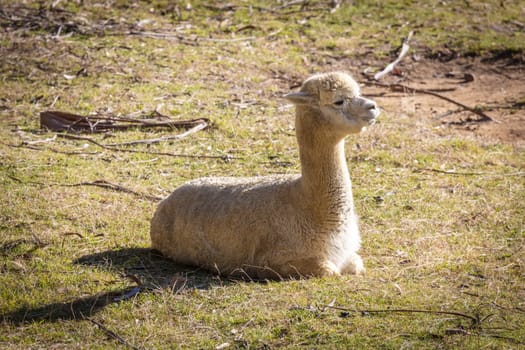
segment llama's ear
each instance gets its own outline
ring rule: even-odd
[[[311,104],[313,99],[311,95],[305,92],[293,92],[295,93],[290,93],[283,96],[283,97],[294,104],[298,105],[307,104]]]

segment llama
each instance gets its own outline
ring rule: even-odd
[[[350,177],[345,157],[344,140],[347,135],[359,132],[375,122],[380,110],[374,101],[361,97],[358,84],[349,74],[338,72],[313,75],[303,83],[300,91],[283,96],[296,106],[295,124],[301,164],[301,175],[266,176],[250,178],[223,177],[203,178],[191,181],[178,188],[159,204],[151,223],[151,235],[152,247],[178,263],[199,266],[227,276],[247,276],[253,279],[276,279],[349,274],[360,274],[365,271],[361,257],[357,253],[360,247],[360,236],[354,207]]]

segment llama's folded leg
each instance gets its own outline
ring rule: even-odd
[[[340,275],[340,272],[336,265],[329,261],[322,261],[317,258],[307,258],[288,262],[285,267],[282,268],[285,272],[286,275],[293,277],[306,277],[313,276],[318,277],[331,276],[335,276]]]
[[[362,259],[357,253],[352,253],[347,259],[341,271],[342,274],[357,274],[355,275],[364,274],[365,272],[365,268]]]

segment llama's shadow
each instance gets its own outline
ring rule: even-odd
[[[218,276],[198,268],[176,264],[171,260],[164,257],[158,251],[146,248],[126,248],[124,249],[107,251],[83,256],[73,261],[74,264],[99,268],[105,270],[117,272],[126,277],[149,289],[175,288],[177,287],[182,288],[207,289],[210,285],[222,283],[222,281]]]
[[[217,275],[190,267],[178,265],[167,259],[154,250],[143,248],[125,248],[118,250],[112,250],[83,256],[73,261],[74,264],[96,268],[117,273],[124,278],[128,278],[135,286],[101,292],[93,295],[81,297],[67,301],[52,303],[36,307],[22,307],[12,312],[0,315],[0,320],[14,324],[20,324],[45,320],[49,321],[85,319],[95,314],[110,304],[124,301],[131,298],[140,293],[147,293],[167,289],[178,292],[185,289],[207,289],[214,285],[220,285],[229,282],[221,280]]]

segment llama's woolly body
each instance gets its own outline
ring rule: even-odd
[[[178,188],[160,204],[152,220],[151,229],[152,246],[177,262],[200,266],[226,275],[237,274],[258,278],[277,278],[332,275],[364,272],[362,261],[357,252],[360,246],[360,239],[352,196],[351,184],[344,153],[344,137],[349,133],[358,132],[371,123],[378,113],[374,103],[360,97],[357,84],[347,74],[331,73],[312,77],[305,82],[300,92],[287,97],[297,105],[296,126],[302,169],[302,175],[244,178],[205,178],[192,181]]]

